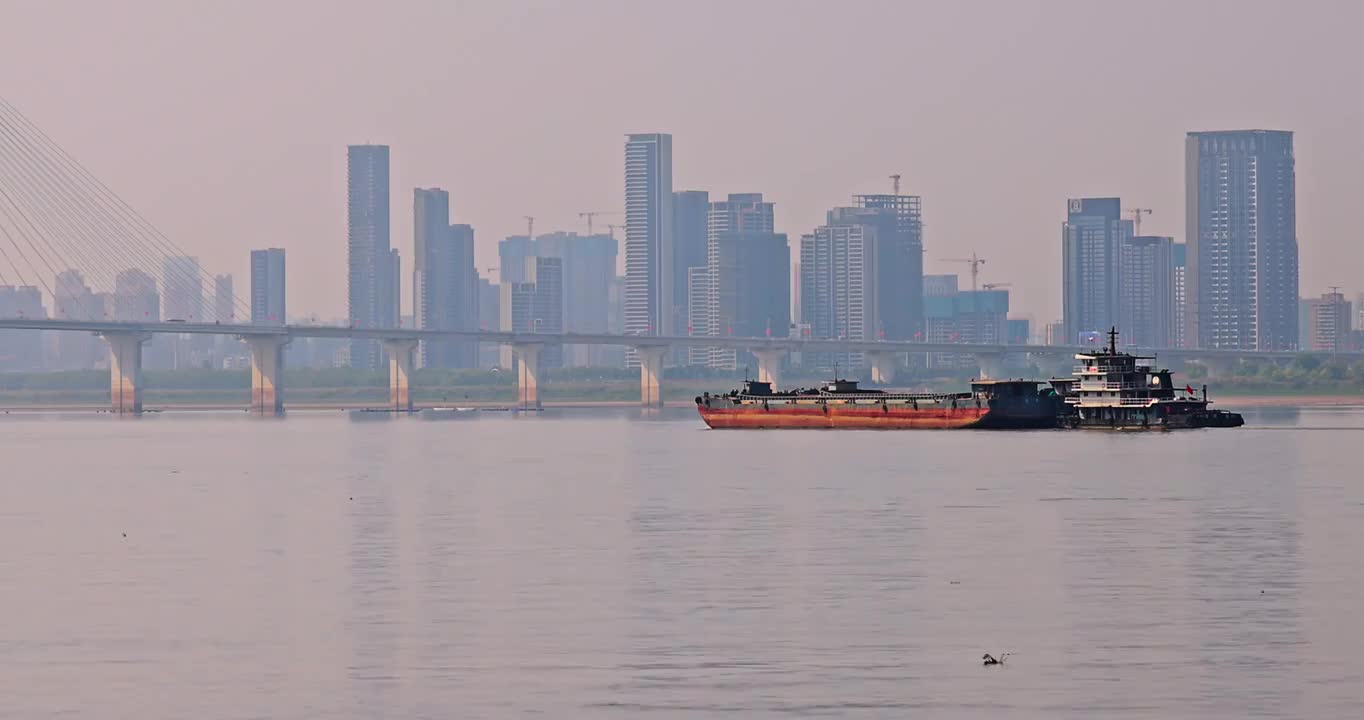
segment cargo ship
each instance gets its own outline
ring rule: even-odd
[[[1175,387],[1171,372],[1143,361],[1155,361],[1155,357],[1119,352],[1116,347],[1118,332],[1114,327],[1109,333],[1109,346],[1096,352],[1074,355],[1079,364],[1072,378],[1051,380],[1051,384],[1063,399],[1066,407],[1061,418],[1061,426],[1077,428],[1118,429],[1180,429],[1240,427],[1244,424],[1243,416],[1233,412],[1211,409],[1205,384],[1201,398],[1191,386]]]
[[[1065,403],[1055,390],[1037,381],[1021,380],[973,381],[970,392],[948,393],[911,393],[859,388],[856,381],[837,379],[820,387],[778,393],[769,382],[746,380],[743,387],[722,395],[705,394],[694,398],[701,418],[712,429],[960,429],[1007,429],[1056,428]]]

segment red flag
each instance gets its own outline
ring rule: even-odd
[[[1195,390],[1190,386],[1186,384],[1186,388],[1185,389],[1188,394],[1195,394]]]

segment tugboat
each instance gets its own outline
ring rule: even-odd
[[[857,381],[836,379],[820,387],[776,392],[770,383],[746,379],[743,387],[722,395],[704,394],[694,399],[701,418],[712,429],[746,428],[751,429],[803,428],[812,429],[1017,429],[1058,427],[1057,420],[1065,406],[1061,397],[1051,388],[1039,388],[1042,382],[1023,380],[973,381],[970,392],[946,393],[911,393],[859,388]]]
[[[1191,386],[1175,388],[1170,370],[1155,368],[1145,361],[1154,361],[1156,357],[1135,355],[1116,351],[1118,331],[1113,327],[1109,333],[1109,345],[1097,352],[1074,355],[1080,363],[1073,378],[1054,379],[1050,382],[1067,405],[1060,424],[1075,428],[1124,429],[1173,429],[1239,427],[1245,423],[1239,413],[1211,409],[1205,384],[1200,398]]]

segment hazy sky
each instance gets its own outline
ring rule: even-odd
[[[987,260],[981,281],[1012,282],[1014,308],[1042,323],[1060,317],[1060,227],[1067,197],[1121,195],[1126,206],[1154,208],[1142,230],[1183,239],[1183,136],[1189,130],[1265,128],[1295,130],[1303,295],[1364,285],[1359,200],[1364,153],[1364,55],[1358,35],[1364,12],[1355,2],[779,2],[775,1],[377,2],[59,2],[0,0],[0,92],[213,272],[232,272],[246,295],[248,249],[279,245],[289,250],[289,309],[334,318],[345,316],[345,145],[368,142],[392,145],[393,235],[410,281],[412,187],[449,188],[454,220],[476,226],[479,267],[496,265],[496,241],[525,229],[523,215],[535,215],[537,231],[584,228],[578,211],[622,209],[623,136],[630,132],[673,132],[676,189],[763,193],[776,202],[778,229],[797,239],[855,192],[888,192],[891,172],[904,175],[904,191],[924,196],[927,272],[964,272],[966,267],[936,261],[977,251]]]

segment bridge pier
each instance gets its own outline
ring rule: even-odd
[[[865,355],[871,367],[871,380],[873,384],[880,385],[893,384],[897,368],[896,353],[885,351],[867,352]]]
[[[128,414],[135,415],[142,413],[143,398],[142,377],[142,346],[151,336],[138,330],[130,332],[104,332],[103,336],[109,346],[111,386],[111,411],[120,415]]]
[[[779,389],[782,364],[788,352],[783,349],[751,350],[758,362],[758,381],[770,383],[774,389]]]
[[[542,404],[538,394],[538,374],[540,370],[540,357],[544,345],[540,343],[514,343],[511,347],[516,360],[517,369],[518,399],[519,406],[524,409],[541,408]]]
[[[411,392],[411,379],[415,366],[415,355],[419,342],[413,339],[391,339],[382,341],[389,360],[389,407],[395,412],[412,412],[414,408]]]
[[[1001,379],[1005,376],[1004,361],[1004,353],[982,353],[975,353],[975,355],[979,368],[978,379],[985,380],[994,380]]]
[[[246,336],[242,338],[247,344],[251,359],[251,378],[252,382],[250,412],[261,415],[284,415],[283,350],[290,340],[287,336],[271,335],[261,336]]]
[[[645,407],[662,407],[663,401],[661,390],[664,367],[664,358],[669,347],[661,345],[657,346],[635,346],[639,360],[641,375],[641,404]]]

